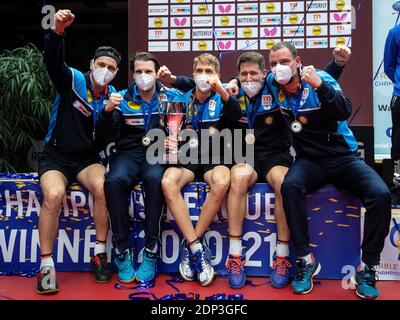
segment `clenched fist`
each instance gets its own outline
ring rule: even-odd
[[[112,93],[109,98],[108,101],[108,102],[104,110],[106,111],[104,112],[112,112],[115,108],[115,107],[121,103],[123,98],[122,97],[120,94],[116,93]]]
[[[165,65],[161,67],[160,68],[157,73],[157,77],[163,84],[167,85],[171,85],[176,83],[176,76],[172,74],[168,67],[166,67]]]
[[[238,81],[236,79],[232,79],[226,86],[225,89],[229,94],[233,96],[237,96],[239,93]]]
[[[67,9],[63,10],[58,10],[54,17],[55,21],[55,27],[54,31],[58,34],[63,34],[66,28],[70,26],[73,22],[75,18],[75,16],[70,10]]]
[[[349,59],[351,55],[351,49],[346,46],[339,46],[334,49],[332,53],[335,59],[335,63],[339,66],[342,67],[346,64]]]
[[[315,70],[314,66],[310,65],[311,66],[307,66],[303,67],[303,68],[300,75],[301,76],[301,80],[306,82],[307,83],[315,89],[316,89],[322,84],[322,80],[318,75]]]

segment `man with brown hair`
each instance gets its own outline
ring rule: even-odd
[[[57,283],[52,252],[57,233],[60,207],[68,185],[75,181],[80,183],[94,196],[94,212],[93,216],[96,228],[96,244],[91,262],[96,282],[107,282],[111,280],[111,272],[108,267],[107,255],[105,246],[109,229],[108,217],[103,187],[105,168],[100,162],[98,145],[95,133],[95,126],[97,118],[110,94],[117,91],[109,84],[117,74],[121,55],[112,47],[101,47],[96,50],[94,57],[90,64],[90,72],[83,73],[66,65],[64,54],[64,39],[65,31],[73,22],[76,16],[69,10],[59,10],[55,16],[55,29],[47,31],[45,37],[45,51],[44,60],[50,77],[57,91],[42,159],[39,163],[39,170],[40,184],[43,194],[43,203],[39,221],[39,232],[41,259],[40,269],[37,285],[37,292],[43,294],[57,292],[59,288]]]
[[[138,281],[147,282],[155,279],[157,272],[157,261],[159,246],[160,223],[164,201],[161,186],[164,169],[160,164],[150,164],[146,156],[146,150],[152,144],[147,135],[149,131],[155,128],[159,128],[160,123],[159,106],[159,97],[161,93],[168,96],[169,92],[156,81],[156,75],[160,65],[158,60],[153,54],[145,52],[138,52],[130,59],[130,67],[133,74],[134,83],[127,89],[111,95],[107,105],[100,115],[97,127],[98,133],[107,136],[112,131],[117,133],[116,152],[110,157],[109,170],[105,179],[104,187],[113,235],[113,243],[117,254],[114,262],[118,269],[118,276],[120,281],[126,283],[134,282],[136,276]],[[131,248],[129,242],[130,229],[129,208],[130,196],[135,179],[139,179],[143,181],[145,216],[145,243],[143,253],[143,261],[136,273],[133,265]]]

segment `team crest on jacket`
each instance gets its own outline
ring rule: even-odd
[[[303,91],[300,104],[303,105],[308,97],[309,95],[309,88],[304,88]]]
[[[282,90],[280,90],[278,96],[278,100],[281,104],[285,99],[285,96]]]
[[[92,103],[93,101],[92,95],[89,89],[87,89],[87,99],[88,103]]]
[[[162,101],[168,101],[168,99],[166,95],[164,94],[160,94],[159,96],[159,100]]]
[[[267,110],[271,108],[272,104],[272,96],[270,95],[263,95],[262,98],[262,105],[264,110]]]
[[[243,96],[241,97],[240,97],[239,101],[240,109],[242,110],[246,110],[246,108],[245,97]]]
[[[209,102],[209,111],[214,112],[216,109],[216,101],[212,100]]]
[[[141,106],[137,103],[134,101],[129,101],[128,104],[129,108],[136,111],[141,109]]]

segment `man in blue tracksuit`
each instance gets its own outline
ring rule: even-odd
[[[150,144],[147,134],[151,129],[159,128],[160,124],[159,109],[159,100],[161,96],[166,100],[174,90],[167,90],[156,81],[156,74],[160,66],[159,62],[155,56],[149,53],[143,52],[135,55],[131,60],[130,64],[134,77],[134,82],[129,88],[111,96],[107,105],[100,115],[96,130],[99,135],[106,136],[113,132],[117,132],[116,153],[110,157],[109,170],[106,176],[104,187],[113,235],[113,243],[117,254],[115,261],[118,271],[119,281],[126,283],[134,282],[136,276],[137,280],[142,282],[154,280],[156,271],[160,223],[164,201],[161,186],[164,169],[160,164],[150,164],[146,158],[146,151]],[[136,273],[132,262],[132,255],[128,239],[130,233],[129,214],[129,201],[135,179],[139,179],[143,182],[144,192],[145,222],[144,229],[146,234],[143,255],[143,261]]]
[[[193,72],[196,87],[179,96],[175,97],[173,101],[183,101],[189,103],[187,125],[197,133],[197,142],[193,148],[198,150],[198,158],[193,159],[187,164],[179,164],[169,167],[166,171],[162,183],[163,190],[168,207],[175,219],[177,224],[185,239],[182,249],[181,261],[179,267],[180,274],[186,281],[192,281],[197,277],[202,286],[207,286],[211,284],[214,277],[214,270],[211,264],[211,259],[207,245],[200,240],[206,232],[222,203],[229,188],[230,178],[229,164],[225,164],[221,158],[225,153],[219,148],[212,148],[215,139],[222,128],[221,123],[223,119],[239,120],[241,114],[239,104],[236,98],[229,95],[223,88],[219,77],[220,65],[216,57],[210,54],[202,54],[194,59]],[[188,183],[193,181],[196,177],[205,181],[210,187],[210,191],[201,209],[199,219],[194,227],[190,218],[188,207],[181,194],[181,189]],[[177,82],[175,87],[182,89],[185,84]],[[181,82],[192,82],[186,79],[179,77]],[[168,149],[173,143],[166,139]],[[206,131],[210,135],[201,135]]]
[[[392,126],[391,141],[392,144],[391,149],[391,160],[393,161],[395,177],[399,180],[400,178],[400,97],[400,25],[398,25],[391,29],[388,34],[386,40],[384,54],[384,70],[386,74],[394,84],[393,94],[390,105],[391,107]]]
[[[111,280],[111,273],[108,267],[107,256],[105,248],[109,227],[108,217],[103,188],[105,168],[100,162],[99,153],[100,147],[95,134],[95,123],[110,94],[116,90],[108,84],[116,75],[121,56],[113,47],[101,47],[97,49],[91,64],[91,71],[85,74],[66,65],[64,55],[64,31],[74,21],[75,15],[69,10],[59,10],[55,16],[55,29],[46,32],[44,61],[51,79],[57,91],[42,159],[39,163],[39,170],[40,184],[43,194],[43,202],[39,222],[39,232],[41,259],[40,270],[38,277],[37,292],[43,294],[56,292],[59,290],[55,275],[54,262],[52,258],[53,245],[57,235],[59,210],[68,185],[75,181],[79,182],[94,196],[94,220],[96,228],[96,244],[91,262],[96,282],[107,282]]]
[[[305,202],[305,196],[325,184],[330,183],[337,185],[360,198],[366,207],[364,234],[362,246],[362,258],[356,274],[357,295],[367,299],[377,299],[379,294],[375,284],[376,280],[374,266],[379,264],[380,256],[389,228],[391,211],[390,193],[386,185],[376,172],[362,161],[357,154],[357,143],[346,122],[351,113],[351,103],[343,94],[337,82],[325,72],[317,70],[312,66],[302,68],[301,61],[296,49],[291,43],[279,42],[271,50],[269,58],[272,74],[267,78],[274,97],[278,103],[293,133],[293,140],[296,153],[296,160],[287,173],[281,188],[284,208],[291,233],[291,237],[298,257],[296,261],[297,273],[292,285],[293,293],[302,294],[308,293],[313,289],[312,279],[320,270],[321,266],[310,251],[307,214]]]

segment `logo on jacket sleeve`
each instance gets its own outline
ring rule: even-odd
[[[92,112],[86,109],[82,103],[77,100],[73,103],[73,105],[74,107],[87,117],[90,117],[92,114]]]

